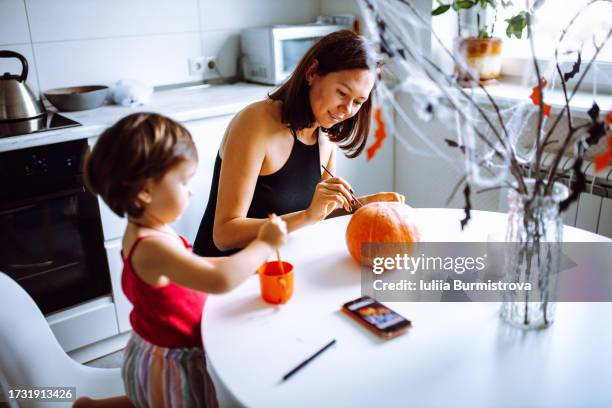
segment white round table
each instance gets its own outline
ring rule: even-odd
[[[258,279],[255,275],[229,294],[209,297],[205,307],[202,328],[207,357],[218,378],[239,402],[249,407],[300,406],[350,407],[441,406],[497,407],[502,406],[612,406],[612,303],[558,303],[554,325],[544,330],[527,332],[507,326],[498,317],[499,303],[441,303],[395,302],[386,304],[412,321],[414,326],[408,333],[390,340],[382,340],[340,312],[341,305],[360,296],[360,268],[349,256],[345,243],[345,229],[350,217],[339,217],[293,232],[281,252],[282,258],[294,264],[295,271],[294,296],[285,306],[271,306],[261,299]],[[461,209],[416,209],[425,241],[486,241],[490,234],[505,231],[507,214],[475,211],[465,232],[460,229]],[[582,242],[612,242],[607,238],[571,227],[564,227],[564,240]],[[332,339],[338,342],[285,382],[280,378]]]

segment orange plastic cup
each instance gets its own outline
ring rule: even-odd
[[[281,269],[278,261],[272,261],[261,265],[258,269],[258,273],[260,278],[261,296],[267,302],[273,304],[284,304],[290,299],[293,293],[293,265],[287,262],[282,262],[284,274]]]

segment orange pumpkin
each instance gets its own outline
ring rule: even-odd
[[[411,244],[420,242],[421,236],[420,230],[415,222],[414,210],[406,204],[395,202],[375,202],[363,206],[354,213],[347,227],[346,234],[347,247],[351,255],[358,263],[371,266],[374,258],[378,256],[393,256],[397,251],[397,247],[389,246],[390,254],[381,253],[362,255],[362,243],[392,243]],[[406,252],[412,252],[413,245],[408,245]]]

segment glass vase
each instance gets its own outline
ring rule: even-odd
[[[563,221],[559,212],[559,203],[568,196],[568,188],[560,183],[555,183],[550,195],[534,194],[535,179],[526,179],[527,194],[523,194],[511,189],[508,195],[509,204],[508,221],[506,236],[506,259],[504,271],[506,282],[531,283],[531,290],[527,291],[509,290],[505,292],[500,314],[502,319],[509,324],[525,329],[539,329],[549,326],[554,320],[555,302],[563,236]]]

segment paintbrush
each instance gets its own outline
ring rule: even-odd
[[[354,203],[351,203],[352,211],[354,211],[359,208],[363,206],[363,205],[353,193],[352,191],[349,191],[350,194],[354,202]],[[333,178],[334,177],[336,177],[323,165],[321,165],[321,166],[326,173]],[[355,207],[354,205],[355,202],[358,206],[359,207]]]

